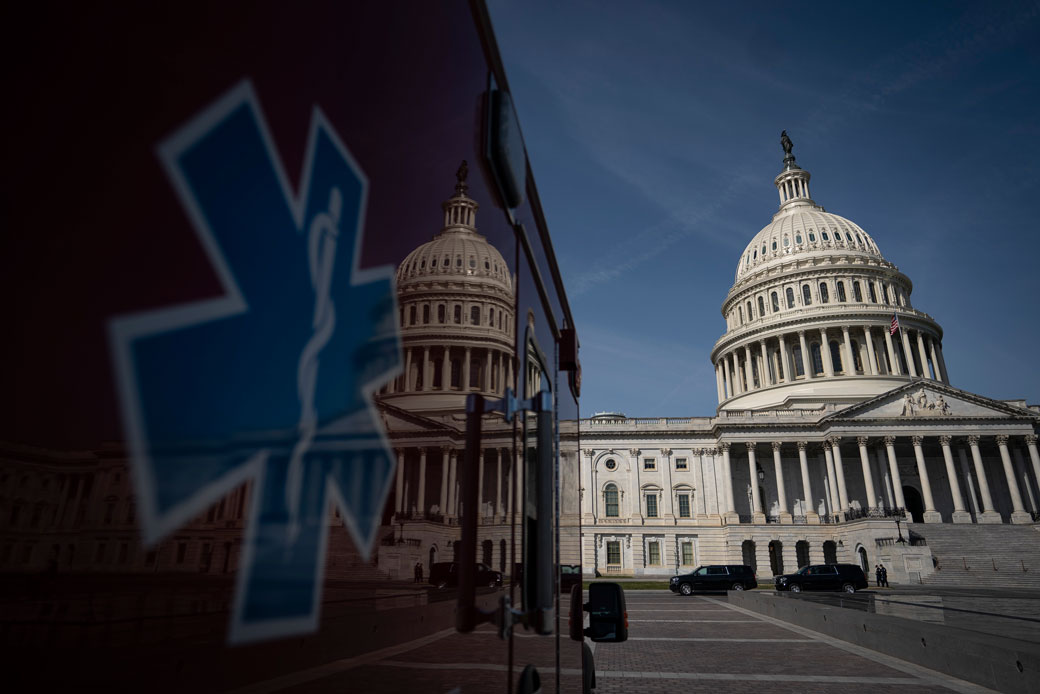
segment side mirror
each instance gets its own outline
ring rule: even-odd
[[[584,632],[593,642],[623,642],[627,640],[628,632],[628,619],[623,589],[618,583],[592,583],[589,587],[589,594],[590,600],[584,607],[590,614],[590,627]]]

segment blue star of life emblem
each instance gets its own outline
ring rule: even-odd
[[[298,194],[293,194],[250,82],[237,85],[157,146],[157,155],[225,292],[218,298],[114,318],[109,327],[118,390],[145,542],[152,545],[191,521],[237,486],[251,481],[252,496],[239,565],[229,638],[233,644],[310,632],[317,629],[331,510],[336,506],[361,556],[369,558],[396,464],[370,394],[401,370],[401,350],[392,267],[358,268],[368,181],[319,108],[314,109]]]

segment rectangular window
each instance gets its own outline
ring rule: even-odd
[[[691,518],[690,505],[690,494],[681,494],[678,496],[679,516],[681,518]]]
[[[462,309],[461,305],[455,305],[453,310],[454,324],[461,324],[462,320]]]
[[[691,566],[694,564],[693,547],[693,542],[685,542],[681,544],[682,564],[684,566]]]
[[[683,458],[677,458],[675,462],[675,470],[687,470],[688,466],[687,459]]]
[[[652,458],[645,458],[644,461],[644,471],[651,471],[656,470],[656,460]]]
[[[646,498],[647,517],[652,518],[658,517],[657,495],[650,494]]]
[[[607,565],[621,565],[621,560],[620,541],[609,541],[606,543],[607,547]]]
[[[651,565],[660,565],[661,563],[660,543],[655,541],[648,542],[648,563]]]

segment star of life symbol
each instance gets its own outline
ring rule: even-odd
[[[401,370],[401,348],[391,267],[358,268],[368,181],[319,108],[314,108],[298,195],[293,194],[250,82],[237,85],[157,146],[157,155],[225,292],[220,298],[114,318],[108,328],[145,543],[153,545],[195,518],[242,483],[251,482],[252,496],[239,564],[229,639],[234,643],[306,633],[317,629],[331,510],[336,506],[360,555],[368,560],[396,465],[370,394]]]

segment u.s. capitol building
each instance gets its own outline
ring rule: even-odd
[[[1023,401],[999,401],[953,387],[943,356],[943,331],[937,320],[911,303],[912,281],[882,254],[875,240],[854,222],[824,210],[809,194],[810,173],[798,166],[785,133],[783,170],[775,179],[780,205],[772,220],[752,238],[737,262],[734,283],[721,307],[727,328],[712,350],[719,406],[715,417],[633,419],[620,413],[598,414],[580,421],[583,570],[590,575],[669,575],[709,563],[754,564],[760,580],[811,562],[856,562],[869,571],[884,562],[894,581],[936,580],[955,553],[985,552],[987,545],[1023,543],[1020,575],[1040,560],[1040,533],[1033,531],[1038,509],[1040,466],[1037,444],[1040,409]]]

